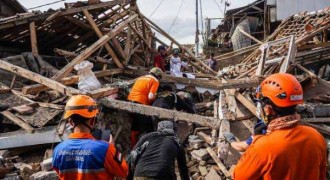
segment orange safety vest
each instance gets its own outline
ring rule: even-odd
[[[148,97],[149,93],[153,93],[155,96],[159,86],[159,82],[156,78],[151,75],[146,75],[137,79],[131,90],[131,91],[128,97],[128,100],[133,101],[146,105],[151,105],[152,102],[150,102]]]
[[[251,145],[239,160],[234,172],[234,179],[241,180],[253,180],[260,179],[271,180],[269,179],[278,180],[297,180],[301,179],[308,180],[325,180],[326,176],[326,144],[324,138],[313,128],[301,125],[294,126],[296,127],[286,129],[276,130],[266,135],[255,136],[254,140]]]

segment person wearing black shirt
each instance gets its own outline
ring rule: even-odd
[[[186,163],[185,155],[185,151],[179,142],[179,140],[176,136],[174,130],[174,126],[172,121],[162,121],[158,123],[157,132],[153,132],[145,135],[140,139],[134,149],[138,148],[143,145],[143,150],[142,154],[137,161],[134,169],[134,180],[176,180],[175,167],[175,160],[177,160],[181,179],[184,180],[189,180],[188,169]]]

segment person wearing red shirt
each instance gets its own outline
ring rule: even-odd
[[[165,62],[166,50],[165,46],[160,45],[159,47],[158,45],[158,53],[159,53],[156,57],[155,55],[154,62],[154,67],[158,67],[159,68],[164,72],[165,72]]]

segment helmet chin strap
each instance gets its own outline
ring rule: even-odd
[[[94,128],[89,125],[85,122],[82,122],[78,123],[73,126],[73,131],[75,129],[77,125],[81,124],[88,128],[92,133],[92,131]],[[96,119],[95,117],[94,117],[92,121],[94,121],[94,125],[96,122],[95,123]]]

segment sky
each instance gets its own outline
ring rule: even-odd
[[[196,24],[195,15],[195,0],[137,0],[137,3],[140,10],[145,16],[149,18],[164,30],[177,40],[180,44],[190,44],[194,43],[195,39]],[[202,3],[202,9],[203,19],[207,18],[218,18],[223,17],[224,8],[224,4],[225,0],[200,0]],[[57,1],[59,0],[17,0],[28,9],[34,7]],[[231,5],[226,9],[230,9],[239,7],[244,6],[255,1],[256,0],[227,0]],[[37,10],[45,11],[50,8],[57,9],[64,6],[64,2],[59,2],[55,4],[42,7]],[[220,20],[211,20],[211,28],[216,27],[220,22]],[[200,32],[202,29],[201,20],[199,20],[199,26]],[[78,0],[67,0],[65,2],[75,2]],[[162,37],[159,38],[165,42],[169,42]]]

